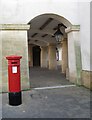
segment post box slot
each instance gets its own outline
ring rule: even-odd
[[[12,62],[12,64],[17,64],[17,62]]]

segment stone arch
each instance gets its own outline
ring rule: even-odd
[[[43,13],[45,14],[41,14],[36,16],[27,23],[30,25],[30,29],[31,29],[31,25],[30,24],[34,21],[38,19],[38,20],[44,18],[42,17],[52,18],[60,23],[64,24],[67,28],[72,26],[72,23],[62,16],[52,13]],[[44,42],[43,43],[43,44],[47,44],[48,46],[49,42],[44,40],[45,41],[42,41],[42,40],[38,38],[40,42]],[[47,31],[40,31],[44,33],[47,32],[45,33],[51,35],[53,34],[49,32],[51,31],[45,32]],[[39,31],[37,30],[34,31],[39,33]],[[35,44],[39,45],[36,43],[35,43]],[[32,39],[33,41],[33,38]]]
[[[69,66],[68,70],[69,74],[68,72],[68,78],[69,78],[71,82],[81,84],[80,80],[81,78],[81,72],[80,74],[81,68],[81,61],[80,57],[82,56],[78,55],[80,56],[77,55],[80,54],[80,45],[79,40],[79,34],[80,26],[78,25],[72,25],[72,23],[68,20],[62,16],[56,14],[50,13],[44,13],[46,14],[41,14],[35,17],[28,22],[28,24],[30,24],[34,21],[38,19],[39,20],[44,17],[51,18],[52,18],[60,23],[64,24],[66,27],[65,32],[67,35],[65,39],[64,40],[66,39],[67,40],[68,48],[68,62]],[[79,50],[78,52],[75,51]],[[43,43],[45,41],[44,39]],[[70,54],[72,53],[73,55]],[[54,63],[53,65],[55,65]],[[79,65],[80,63],[80,67]]]
[[[28,24],[32,21],[36,19],[38,17],[46,16],[49,17],[53,18],[58,21],[62,22],[64,24],[68,27],[72,26],[72,23],[62,16],[52,13],[46,13],[44,14],[38,15],[32,19],[30,19],[32,20],[28,22]]]

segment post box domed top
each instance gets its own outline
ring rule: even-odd
[[[6,59],[11,60],[18,60],[22,58],[22,56],[12,55],[10,56],[6,56]]]

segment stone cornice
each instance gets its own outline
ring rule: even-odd
[[[30,27],[30,25],[24,24],[0,24],[0,30],[28,30]]]
[[[72,25],[72,26],[65,29],[65,32],[68,33],[74,31],[80,31],[80,25]]]

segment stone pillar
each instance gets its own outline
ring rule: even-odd
[[[6,58],[6,56],[11,55],[20,55],[22,56],[21,63],[21,88],[22,90],[31,88],[30,87],[29,84],[29,75],[28,60],[28,46],[27,31],[28,30],[30,26],[25,24],[2,24],[1,26],[0,24],[0,29],[2,32],[2,47],[3,45],[2,50],[2,81],[3,79],[2,84],[2,90],[3,92],[8,91],[8,64]]]
[[[56,55],[56,45],[54,44],[49,44],[48,48],[48,52],[49,62],[49,69],[52,70],[57,68]]]
[[[33,67],[33,53],[32,49],[33,47],[30,43],[28,46],[28,55],[29,67]]]
[[[74,25],[70,27],[65,30],[68,36],[68,59],[69,73],[69,79],[70,81],[79,85],[83,84],[80,82],[82,82],[81,79],[81,72],[82,68],[81,61],[81,56],[80,41],[79,34],[80,26],[78,25]]]
[[[47,47],[41,47],[41,58],[40,56],[41,62],[41,67],[43,68],[47,68]]]
[[[64,38],[61,44],[62,44],[62,73],[66,73],[66,69],[68,68],[68,51],[67,38]]]

